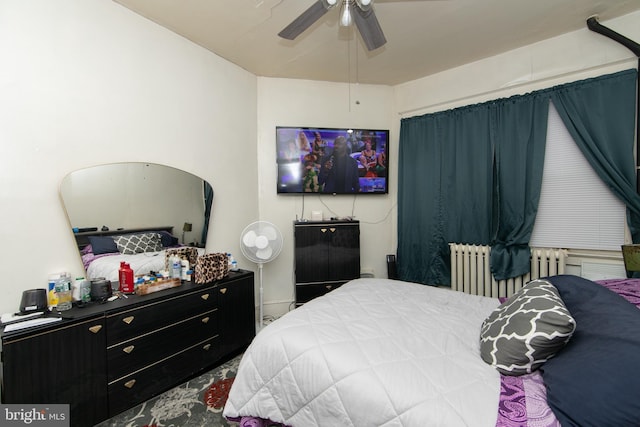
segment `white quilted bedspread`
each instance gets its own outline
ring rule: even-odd
[[[495,427],[499,397],[500,381],[497,371],[482,361],[479,352],[479,331],[483,320],[498,304],[497,300],[423,285],[383,279],[357,279],[288,313],[262,330],[244,354],[224,412],[226,417],[255,416],[300,427],[319,426],[447,426]]]

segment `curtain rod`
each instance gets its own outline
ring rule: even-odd
[[[511,90],[526,86],[535,83],[539,83],[552,80],[580,72],[587,72],[628,63],[635,65],[635,58],[626,58],[611,62],[568,72],[561,73],[533,80],[529,80],[519,83],[469,95],[445,101],[435,103],[401,111],[396,114],[401,116],[408,115],[414,115],[419,112],[434,108],[441,107],[450,104],[454,104],[471,101],[471,100],[489,95],[494,95],[507,92]]]

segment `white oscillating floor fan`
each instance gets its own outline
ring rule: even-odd
[[[251,261],[258,264],[259,288],[259,307],[260,311],[259,315],[260,329],[262,329],[263,325],[263,265],[275,259],[279,254],[283,245],[283,239],[281,234],[277,227],[269,222],[261,221],[257,221],[247,226],[241,234],[241,239],[240,244],[243,255]]]

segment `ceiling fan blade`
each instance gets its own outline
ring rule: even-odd
[[[317,0],[316,2],[281,31],[278,36],[289,40],[293,40],[313,24],[320,18],[326,14],[328,10],[322,0]]]
[[[366,46],[369,51],[374,50],[384,45],[387,41],[384,35],[380,25],[375,15],[373,8],[369,8],[368,10],[363,10],[358,7],[353,7],[353,18],[358,29]]]

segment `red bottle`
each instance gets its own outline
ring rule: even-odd
[[[120,284],[119,291],[126,294],[132,293],[135,291],[134,284],[133,271],[128,263],[121,262],[119,273],[119,280]]]
[[[119,280],[119,291],[123,292],[122,291],[122,290],[125,285],[125,262],[121,260],[120,264],[118,276]]]

